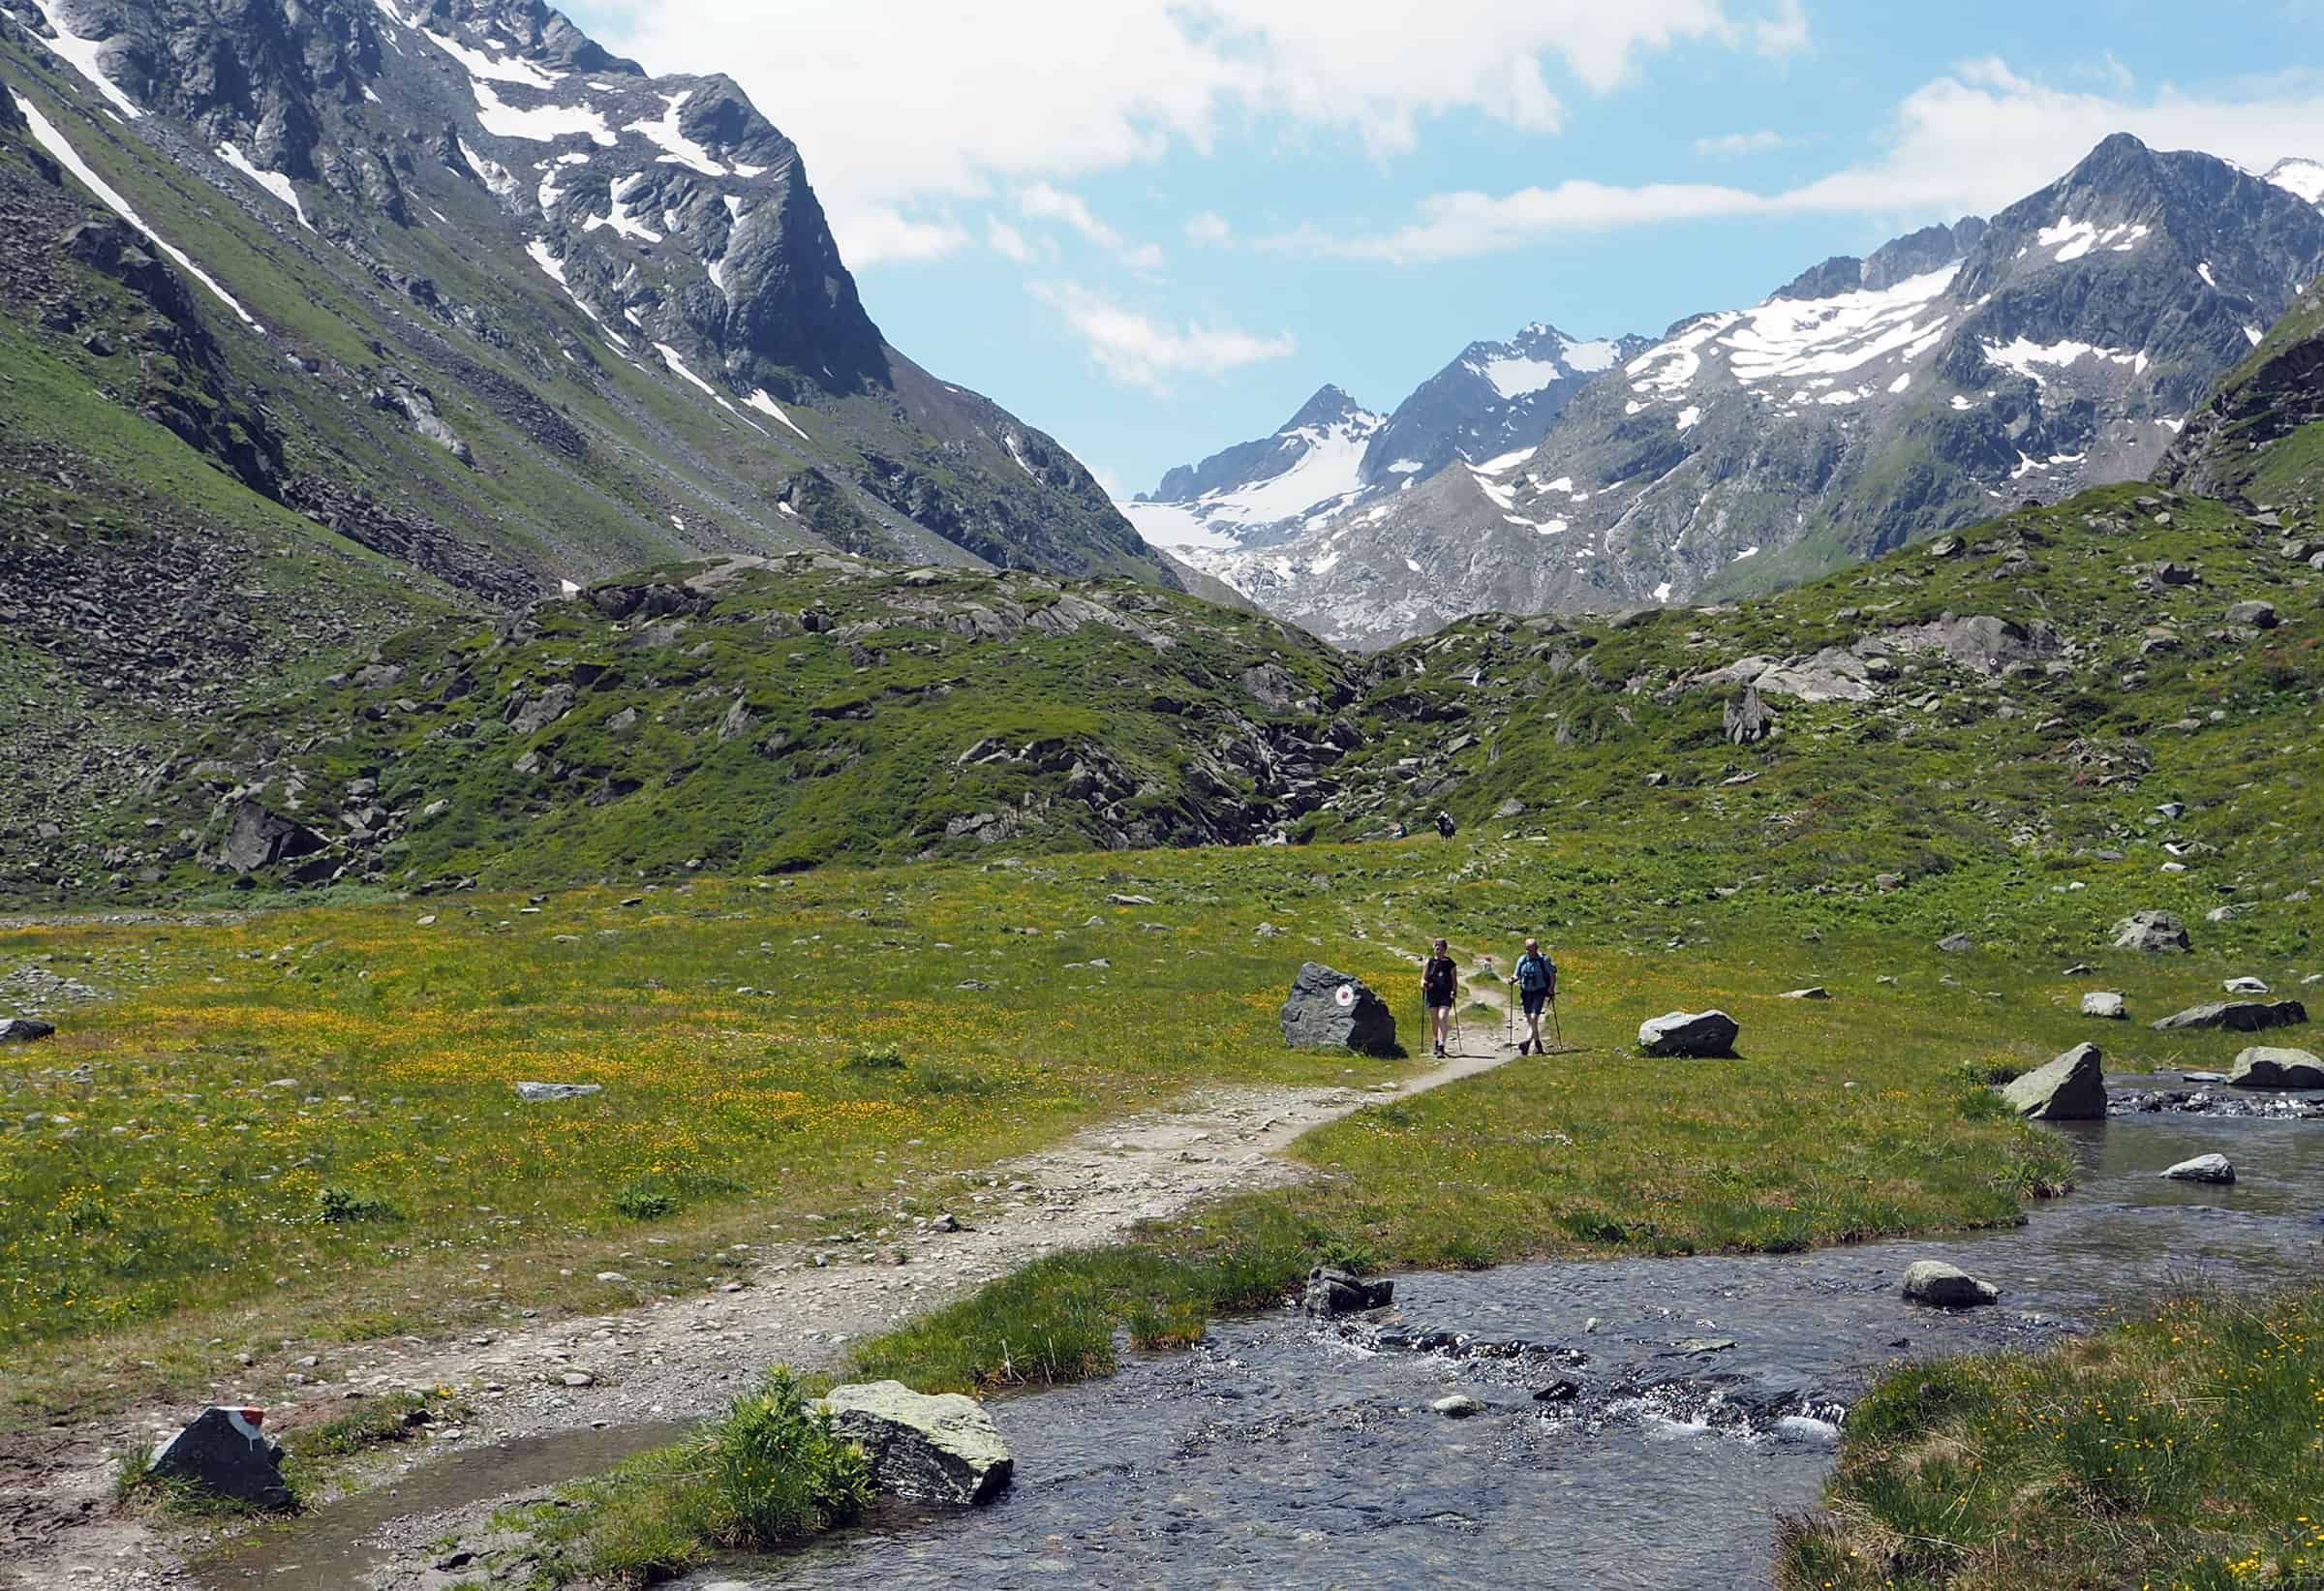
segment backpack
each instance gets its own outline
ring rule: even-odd
[[[1549,994],[1554,991],[1556,980],[1556,967],[1545,954],[1529,953],[1519,958],[1514,968],[1519,989],[1526,994]]]

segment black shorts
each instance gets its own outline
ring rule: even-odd
[[[1548,995],[1546,991],[1529,992],[1521,991],[1520,994],[1523,1013],[1529,1017],[1540,1016],[1547,1002]]]
[[[1450,997],[1439,997],[1431,995],[1426,997],[1427,1008],[1432,1012],[1442,1010],[1451,1010],[1455,1002]]]

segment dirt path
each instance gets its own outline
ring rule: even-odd
[[[872,1242],[833,1242],[818,1251],[757,1252],[749,1277],[697,1297],[446,1342],[413,1339],[353,1345],[306,1344],[283,1352],[320,1356],[315,1374],[335,1393],[382,1393],[410,1388],[454,1388],[477,1412],[466,1430],[426,1442],[409,1462],[460,1448],[602,1425],[624,1426],[710,1416],[773,1362],[813,1371],[837,1368],[848,1343],[940,1306],[1045,1254],[1117,1241],[1139,1221],[1166,1217],[1227,1193],[1292,1184],[1306,1172],[1280,1152],[1304,1132],[1386,1098],[1409,1096],[1493,1069],[1516,1057],[1498,1025],[1470,1023],[1459,1054],[1412,1078],[1368,1086],[1203,1088],[1175,1110],[1143,1113],[1086,1131],[1048,1152],[989,1168],[994,1186],[956,1211],[961,1231],[910,1230]],[[172,1544],[109,1506],[113,1462],[80,1445],[48,1462],[0,1463],[0,1586],[190,1591],[197,1585]],[[163,1417],[151,1409],[116,1422],[108,1446],[143,1441]]]

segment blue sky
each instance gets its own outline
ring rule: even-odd
[[[1469,343],[1545,320],[1577,336],[1654,333],[1692,311],[1752,302],[1827,254],[1863,252],[1911,226],[1997,209],[2059,174],[2107,132],[2126,128],[2159,146],[2207,148],[2259,168],[2288,155],[2324,155],[2324,0],[2238,0],[2231,4],[1962,0],[1906,8],[1876,0],[589,0],[570,9],[585,28],[656,71],[729,72],[798,143],[871,311],[894,344],[945,378],[977,388],[1061,440],[1120,494],[1150,488],[1165,468],[1274,428],[1325,381],[1387,409]]]

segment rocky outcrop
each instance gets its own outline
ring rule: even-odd
[[[51,1037],[55,1030],[52,1025],[43,1020],[23,1017],[0,1018],[0,1043],[29,1043]]]
[[[2324,1061],[2311,1053],[2296,1049],[2260,1046],[2242,1050],[2226,1081],[2229,1086],[2249,1089],[2306,1090],[2324,1089]]]
[[[1638,1046],[1645,1055],[1655,1056],[1703,1058],[1732,1058],[1740,1025],[1723,1011],[1714,1010],[1701,1013],[1673,1012],[1642,1023],[1638,1030]]]
[[[1909,1267],[1902,1280],[1902,1295],[1908,1300],[1941,1308],[1967,1308],[1995,1304],[2000,1297],[1998,1289],[1948,1264],[1933,1261],[1920,1261]]]
[[[860,1444],[868,1457],[874,1485],[907,1501],[966,1506],[989,1503],[1010,1484],[1014,1461],[995,1425],[981,1404],[962,1394],[923,1394],[892,1380],[836,1387],[819,1402],[841,1435]]]
[[[1388,1056],[1398,1053],[1393,1013],[1386,1002],[1359,979],[1313,962],[1301,965],[1279,1015],[1286,1044],[1302,1049],[1345,1049],[1371,1056]]]
[[[2117,923],[2112,931],[2112,942],[2115,948],[2154,953],[2186,952],[2191,950],[2191,941],[2184,920],[2175,912],[2149,909],[2136,912]]]
[[[226,833],[213,857],[216,867],[245,875],[286,862],[312,856],[326,849],[328,841],[305,824],[272,811],[256,800],[245,799],[233,805],[228,816]]]
[[[2095,1045],[2082,1044],[2002,1086],[2003,1100],[2022,1117],[2041,1120],[2077,1120],[2103,1119],[2108,1113],[2102,1053]]]

